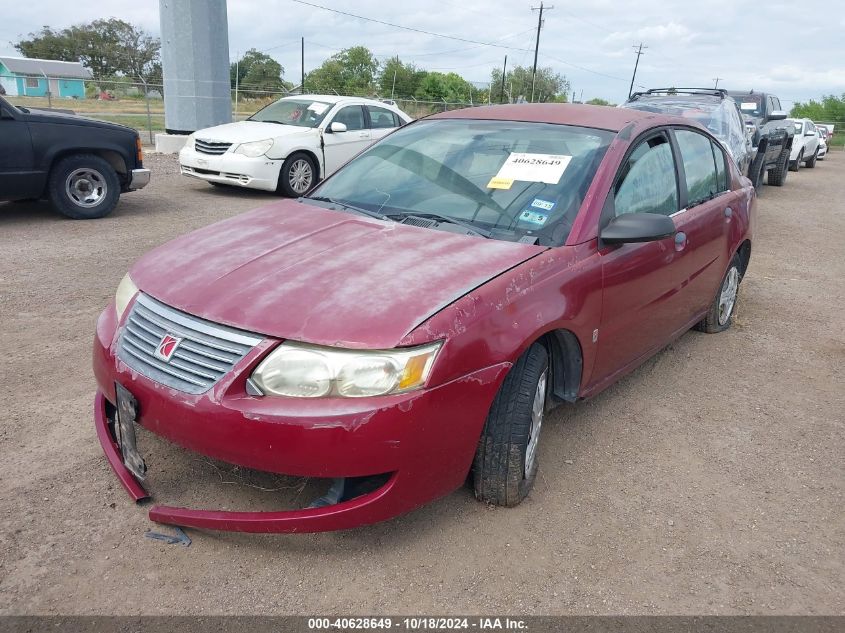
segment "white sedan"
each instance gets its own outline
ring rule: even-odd
[[[797,171],[803,163],[806,167],[811,168],[815,167],[820,150],[820,135],[814,123],[809,119],[794,119],[794,136],[792,148],[789,161],[789,169],[792,171]]]
[[[362,98],[316,95],[298,95],[284,98],[267,106],[246,120],[199,130],[190,135],[179,155],[181,173],[216,184],[225,184],[278,192],[293,197],[302,195],[321,179],[329,175],[370,144],[412,119],[393,105]]]

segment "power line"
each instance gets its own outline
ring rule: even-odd
[[[509,50],[530,51],[529,49],[507,46],[493,42],[486,42],[448,35],[401,25],[373,18],[371,18],[335,9],[302,0],[292,0],[293,2],[343,15],[400,29],[463,42],[480,45],[501,48]]]

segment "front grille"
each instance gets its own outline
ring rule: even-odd
[[[123,362],[137,372],[157,382],[186,393],[199,394],[206,392],[239,361],[263,339],[256,335],[201,319],[169,307],[144,294],[140,294],[125,324],[119,341],[118,356]],[[156,357],[155,352],[165,335],[182,339],[168,362]]]
[[[195,139],[194,147],[197,152],[213,155],[220,155],[226,152],[231,147],[232,143],[199,139]]]

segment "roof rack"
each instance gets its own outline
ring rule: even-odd
[[[640,97],[644,96],[662,94],[701,94],[715,96],[725,99],[728,95],[727,89],[711,88],[679,88],[671,87],[669,88],[656,88],[647,90],[643,92],[635,92],[631,95],[630,100],[635,100]]]

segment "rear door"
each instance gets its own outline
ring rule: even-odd
[[[328,176],[371,143],[371,133],[368,127],[363,106],[356,104],[342,106],[329,120],[323,137],[325,146],[325,172],[324,176]],[[330,132],[329,128],[333,122],[343,123],[346,127],[346,132]]]
[[[668,342],[674,332],[684,325],[688,318],[687,303],[681,295],[686,276],[673,237],[657,241],[605,246],[598,251],[602,263],[603,301],[601,324],[596,335],[598,350],[592,379],[599,381],[609,378]],[[600,229],[615,217],[626,213],[647,212],[672,216],[680,210],[680,194],[674,146],[668,131],[663,130],[639,140],[622,164],[604,208]]]
[[[23,115],[4,101],[0,100],[0,199],[8,200],[38,196],[42,193],[44,174],[35,170],[33,149],[29,126]]]
[[[375,141],[385,136],[400,126],[402,122],[398,115],[386,108],[366,104],[365,109],[367,112],[370,125],[372,141]]]
[[[675,247],[678,262],[685,278],[683,295],[685,315],[689,321],[704,312],[713,298],[727,268],[729,255],[728,240],[730,223],[738,201],[738,194],[730,191],[725,153],[722,145],[694,129],[674,128],[673,133],[680,160],[680,192],[682,209],[672,216],[676,226]]]

